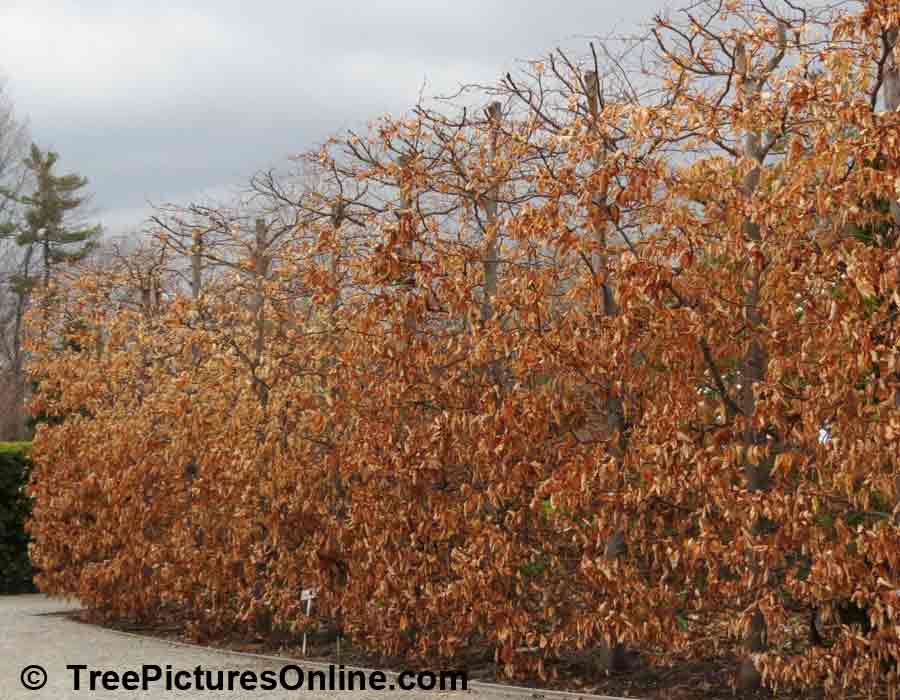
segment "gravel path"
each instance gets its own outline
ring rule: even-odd
[[[107,630],[70,621],[62,614],[78,606],[38,595],[0,597],[0,700],[68,700],[72,699],[99,700],[128,697],[189,700],[193,698],[243,700],[247,698],[264,698],[271,700],[305,697],[311,700],[336,693],[303,689],[242,690],[239,684],[234,692],[206,690],[165,691],[165,666],[170,665],[174,672],[184,670],[193,674],[196,667],[212,671],[252,672],[258,676],[264,671],[274,672],[274,678],[288,662],[280,663],[209,650],[178,647],[162,641],[123,636]],[[81,672],[81,691],[74,688],[74,672],[66,666],[84,664],[89,670],[114,671],[120,675],[120,683],[126,680],[122,674],[129,670],[140,674],[143,664],[157,664],[163,674],[162,681],[154,684],[147,690],[108,690],[98,686],[92,692],[87,686],[87,672]],[[463,698],[462,693],[389,690],[367,691],[336,691],[355,700],[417,700],[443,698]],[[22,681],[35,682],[41,679],[40,671],[33,669],[23,677],[23,670],[30,665],[39,665],[46,671],[47,683],[39,690],[28,690]],[[468,692],[466,698],[481,698],[481,692]],[[296,672],[287,676],[289,684],[297,681]]]

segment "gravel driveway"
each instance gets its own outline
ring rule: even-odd
[[[122,684],[126,670],[140,674],[143,665],[156,664],[165,672],[166,666],[193,673],[197,666],[212,671],[250,672],[258,678],[266,669],[276,676],[288,661],[281,663],[221,652],[175,646],[162,641],[120,635],[110,631],[71,621],[61,614],[78,606],[36,595],[0,597],[0,700],[64,700],[77,698],[96,700],[128,697],[189,699],[193,698],[242,700],[246,698],[264,698],[272,700],[320,697],[336,693],[303,689],[248,690],[222,691],[205,690],[165,691],[165,676],[147,690],[109,690],[99,687],[93,691],[87,688],[87,672],[81,672],[81,691],[74,688],[74,671],[67,669],[68,665],[86,665],[89,670],[116,671]],[[356,700],[393,700],[401,697],[408,700],[454,696],[462,699],[463,693],[388,690],[368,691],[337,691]],[[25,689],[23,682],[40,683],[41,671],[33,668],[24,674],[22,669],[37,664],[46,671],[46,685],[36,690]],[[465,698],[481,697],[481,692],[469,692]],[[294,684],[298,677],[295,673],[288,679]]]

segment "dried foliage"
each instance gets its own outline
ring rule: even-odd
[[[237,630],[292,631],[306,626],[300,588],[320,587],[320,610],[358,643],[387,654],[453,659],[469,648],[488,648],[509,675],[548,676],[560,654],[591,649],[600,671],[616,666],[630,647],[657,665],[716,654],[742,639],[747,655],[737,682],[772,686],[879,692],[897,686],[900,504],[900,235],[899,9],[890,1],[821,9],[703,2],[670,18],[658,17],[650,35],[614,60],[609,52],[580,63],[558,54],[494,89],[488,110],[417,110],[406,119],[382,119],[366,134],[336,138],[303,161],[310,176],[295,188],[263,175],[253,183],[272,208],[258,223],[202,207],[160,220],[156,245],[49,291],[30,320],[37,410],[66,419],[40,429],[34,445],[34,557],[44,591],[73,593],[104,615],[184,620],[198,637]],[[625,66],[640,51],[643,77]]]

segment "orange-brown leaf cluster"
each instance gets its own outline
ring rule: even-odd
[[[740,639],[769,686],[897,689],[900,571],[900,168],[900,116],[889,101],[900,98],[900,14],[893,2],[822,11],[700,2],[680,22],[659,17],[634,82],[625,81],[626,58],[596,64],[557,56],[494,89],[501,107],[445,113],[421,107],[406,119],[383,119],[366,134],[336,138],[303,162],[307,177],[292,186],[263,177],[254,183],[272,206],[261,214],[196,208],[160,223],[154,245],[49,289],[30,320],[36,410],[57,418],[42,426],[35,441],[33,556],[44,591],[75,594],[99,613],[150,620],[182,619],[199,634],[302,629],[307,623],[299,591],[318,587],[318,610],[363,647],[413,658],[457,658],[468,649],[486,649],[511,674],[546,674],[560,655],[621,644],[658,663],[718,653]],[[812,646],[796,623],[812,612],[824,622],[826,642]],[[853,602],[869,625],[839,629],[838,610]]]

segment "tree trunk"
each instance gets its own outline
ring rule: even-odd
[[[591,257],[591,270],[598,290],[597,309],[597,319],[600,323],[604,317],[616,317],[619,313],[614,287],[610,278],[610,257],[608,249],[609,206],[608,183],[592,196],[589,219],[591,234],[595,244]],[[588,412],[597,412],[592,421],[601,435],[618,435],[617,444],[610,449],[617,458],[623,456],[625,424],[624,417],[624,405],[620,397],[609,390],[607,395],[595,409],[589,407]],[[600,645],[595,665],[602,672],[621,670],[626,665],[626,648],[614,638],[610,645],[605,642]],[[600,79],[595,71],[585,72],[585,83],[588,108],[592,118],[590,129],[597,130],[600,114]],[[615,559],[627,552],[625,531],[619,524],[606,542],[604,556],[608,559]],[[606,147],[599,149],[593,158],[593,166],[596,172],[605,167]]]
[[[13,385],[12,408],[12,435],[15,440],[24,439],[27,433],[26,426],[27,417],[25,407],[25,402],[27,394],[27,380],[24,369],[25,360],[23,347],[24,341],[24,318],[30,299],[30,291],[27,285],[30,280],[29,271],[34,252],[34,244],[27,246],[22,264],[22,277],[24,286],[17,293],[12,342],[13,346],[11,374],[11,381]]]
[[[754,253],[748,263],[749,287],[744,296],[744,312],[750,335],[749,345],[741,364],[739,404],[745,423],[743,441],[746,449],[765,440],[755,429],[753,425],[756,404],[755,389],[766,378],[768,359],[767,354],[756,333],[764,321],[760,310],[761,290],[764,261],[761,256],[762,231],[759,225],[748,218],[744,223],[744,235]],[[734,49],[734,64],[740,97],[746,106],[758,95],[769,76],[775,71],[783,59],[786,47],[786,26],[782,23],[778,24],[778,50],[757,76],[753,73],[743,40],[737,42]],[[739,684],[745,689],[758,687],[762,681],[750,655],[767,650],[767,624],[762,611],[757,607],[752,610],[750,623],[744,643],[748,656],[743,659],[738,675]],[[759,131],[750,131],[745,135],[743,155],[755,165],[742,182],[742,192],[748,200],[752,199],[760,182],[763,164],[768,149]],[[747,460],[743,465],[748,492],[766,490],[769,486],[769,470],[763,465],[754,465]],[[756,556],[751,551],[751,569],[757,574],[761,568]],[[753,526],[754,535],[762,529],[762,522],[758,520]],[[765,138],[770,141],[774,137],[765,133]]]
[[[494,313],[493,301],[498,289],[498,255],[497,236],[499,184],[495,183],[486,194],[484,205],[486,225],[485,229],[486,241],[483,265],[484,295],[481,310],[482,321],[486,322],[492,318]],[[501,116],[501,103],[493,102],[487,107],[486,112],[490,125],[490,147],[489,151],[492,164],[492,176],[496,176],[493,170],[493,163],[497,155],[497,150]]]
[[[252,299],[251,306],[254,317],[255,334],[253,367],[254,383],[260,404],[265,408],[268,403],[268,388],[256,374],[262,367],[265,348],[265,284],[269,271],[270,258],[267,254],[268,242],[266,225],[264,219],[256,219],[254,258],[255,292]]]
[[[202,290],[202,258],[203,244],[202,235],[198,230],[194,230],[191,263],[192,276],[191,281],[191,296],[197,308]],[[187,529],[196,545],[197,539],[193,524],[193,487],[198,469],[196,457],[191,457],[185,468],[186,490]],[[192,342],[191,350],[192,364],[195,368],[200,364],[200,349],[196,342]]]

